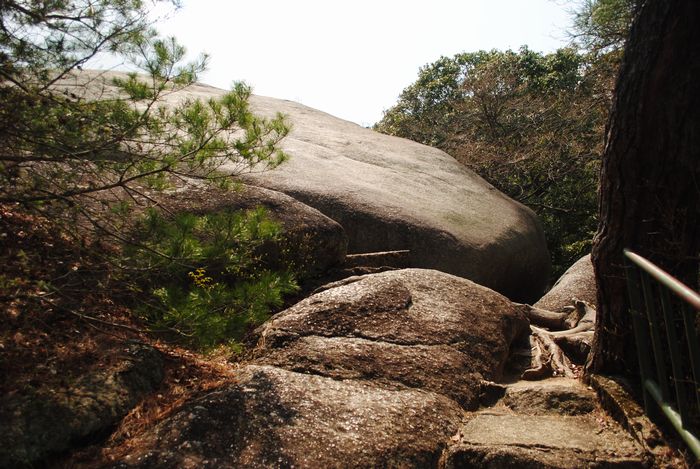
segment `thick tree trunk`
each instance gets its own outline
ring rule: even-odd
[[[700,239],[700,0],[647,0],[641,8],[632,29],[617,84],[615,102],[611,113],[601,176],[600,225],[594,242],[592,258],[598,285],[598,316],[595,341],[588,370],[599,373],[628,374],[637,368],[634,342],[629,312],[622,253],[623,248],[630,248],[697,287],[697,265]]]

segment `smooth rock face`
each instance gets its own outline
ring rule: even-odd
[[[516,299],[534,301],[544,289],[549,271],[549,259],[541,226],[533,212],[508,198],[444,152],[404,139],[383,135],[293,102],[255,96],[251,101],[252,108],[264,115],[283,112],[294,127],[281,146],[291,155],[290,161],[275,170],[249,177],[254,183],[282,191],[318,209],[341,224],[349,236],[351,253],[407,249],[411,251],[411,266],[440,270],[467,278]]]
[[[406,269],[350,278],[306,299],[275,316],[260,328],[257,363],[273,365],[291,370],[343,379],[363,379],[386,386],[405,386],[429,390],[449,396],[468,409],[478,405],[480,379],[495,380],[500,378],[512,342],[528,330],[528,323],[521,310],[500,294],[467,280],[437,271],[421,269]]]
[[[235,384],[225,386],[189,403],[159,425],[139,446],[151,449],[125,458],[116,467],[155,467],[159,468],[202,467],[236,467],[257,468],[280,467],[314,468],[329,467],[436,467],[442,451],[459,426],[463,413],[459,406],[447,398],[431,393],[414,390],[385,390],[352,381],[338,381],[328,378],[291,372],[272,367],[247,366],[242,368]]]
[[[539,221],[532,211],[508,198],[444,152],[404,139],[383,135],[290,101],[253,96],[250,107],[260,115],[271,116],[279,112],[286,115],[294,130],[280,145],[292,158],[275,170],[247,176],[251,183],[283,192],[317,209],[341,224],[349,237],[349,252],[354,253],[410,249],[412,266],[436,269],[470,279],[522,302],[531,302],[539,298],[546,285],[550,264],[544,236]],[[85,71],[57,85],[90,97],[109,97],[116,92],[110,81],[116,72]],[[163,101],[174,104],[189,98],[209,99],[224,94],[223,90],[203,85],[195,85],[184,91],[168,95]]]
[[[533,305],[539,308],[555,312],[562,311],[565,307],[574,305],[572,298],[587,302],[595,308],[597,294],[595,276],[590,254],[581,258],[568,269],[557,281],[550,291],[548,292],[538,301]]]

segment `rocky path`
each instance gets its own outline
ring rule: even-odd
[[[553,378],[537,382],[521,381],[504,387],[504,396],[494,406],[482,409],[469,415],[466,423],[461,426],[445,453],[443,461],[444,467],[486,467],[491,468],[514,467],[525,468],[648,467],[649,461],[639,445],[598,407],[594,392],[576,380],[565,378]]]
[[[294,130],[281,143],[291,160],[277,169],[248,175],[246,181],[270,190],[250,187],[236,193],[180,191],[158,204],[176,210],[211,211],[262,206],[284,226],[295,262],[329,280],[350,277],[328,285],[270,319],[259,329],[254,355],[235,370],[235,379],[222,381],[196,395],[189,395],[128,438],[109,462],[116,467],[198,468],[337,467],[638,467],[647,463],[645,452],[599,409],[591,391],[573,379],[504,385],[510,355],[523,345],[530,355],[542,356],[537,376],[568,369],[565,361],[552,368],[554,351],[570,345],[584,355],[590,345],[590,329],[568,342],[540,328],[538,355],[531,353],[531,322],[535,316],[569,322],[560,308],[574,297],[588,303],[596,302],[590,259],[581,260],[536,307],[556,314],[550,317],[507,298],[530,303],[542,295],[549,277],[549,257],[541,225],[532,211],[512,201],[443,152],[402,139],[382,135],[295,103],[253,96],[251,108],[264,115],[286,114]],[[143,361],[147,377],[124,391],[124,367],[97,375],[102,391],[89,394],[67,385],[39,394],[42,402],[56,402],[57,412],[43,412],[54,423],[42,432],[31,426],[38,421],[33,407],[5,399],[0,418],[0,466],[17,467],[16,460],[3,459],[3,448],[10,448],[25,465],[42,462],[49,456],[104,435],[144,396],[151,400],[159,379],[152,363]],[[111,80],[121,74],[84,71],[57,84],[90,100],[117,94]],[[162,104],[174,106],[188,98],[216,98],[225,91],[197,84],[182,92],[168,93]],[[109,416],[94,427],[82,412],[90,406]],[[117,398],[103,398],[106,389]]]
[[[649,462],[643,449],[598,407],[595,393],[574,379],[561,378],[501,385],[510,349],[528,336],[529,324],[520,306],[497,293],[459,277],[425,269],[404,269],[349,278],[331,285],[272,318],[260,329],[255,358],[239,369],[237,381],[193,399],[144,435],[134,445],[137,449],[117,463],[116,467],[503,467],[571,468],[590,467],[647,467]]]

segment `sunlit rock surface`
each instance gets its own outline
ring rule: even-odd
[[[294,102],[253,95],[250,106],[260,115],[271,116],[279,112],[286,115],[293,129],[281,146],[291,157],[289,161],[275,170],[247,176],[248,182],[283,192],[319,210],[342,225],[348,236],[350,253],[409,249],[411,253],[411,266],[436,269],[470,279],[520,301],[533,301],[540,297],[546,285],[549,269],[549,257],[540,223],[532,211],[508,198],[444,152],[404,139],[383,135]],[[58,84],[73,92],[94,98],[112,96],[116,91],[110,80],[117,72],[84,71]],[[174,104],[188,98],[210,98],[222,95],[224,90],[204,85],[194,85],[186,90],[167,95],[163,101]]]

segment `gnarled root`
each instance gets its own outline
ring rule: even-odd
[[[577,333],[554,337],[554,341],[575,364],[582,365],[584,364],[590,352],[594,334],[592,330]]]
[[[596,314],[595,309],[583,301],[574,300],[574,306],[571,311],[553,312],[525,305],[526,309],[526,314],[532,323],[530,340],[531,352],[531,366],[522,375],[522,379],[531,380],[542,379],[551,376],[575,377],[572,362],[582,364],[590,351]],[[542,328],[556,329],[551,331]]]
[[[572,328],[571,321],[572,312],[554,312],[528,305],[522,305],[524,309],[525,314],[532,324],[552,330],[560,330]]]
[[[568,328],[568,330],[561,330],[551,333],[555,336],[562,336],[575,334],[587,331],[592,331],[594,328],[596,316],[596,310],[591,306],[585,302],[578,300],[574,300],[576,315],[581,319],[578,319],[574,327]]]
[[[522,374],[521,378],[527,380],[533,380],[542,379],[551,376],[575,377],[572,364],[559,345],[557,345],[551,333],[535,326],[531,326],[531,346],[533,351],[532,360],[532,366]]]

